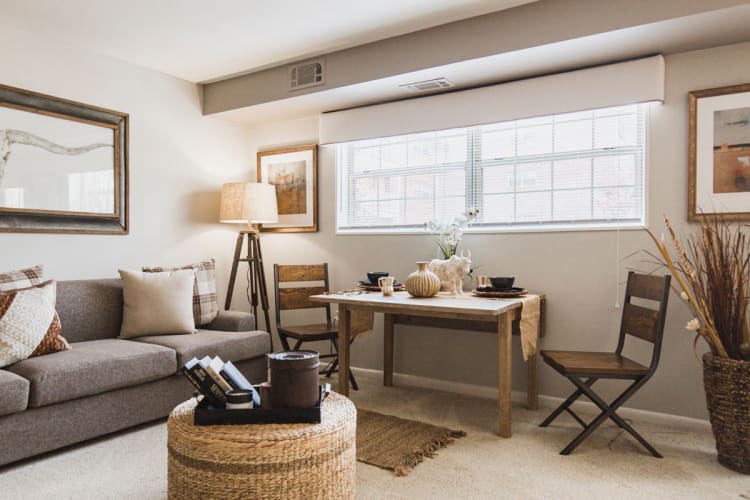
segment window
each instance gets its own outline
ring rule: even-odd
[[[428,220],[445,220],[464,212],[479,208],[479,216],[471,228],[494,230],[644,226],[645,181],[646,104],[640,104],[520,120],[480,126],[343,143],[336,146],[338,194],[337,231],[342,232],[367,232],[420,230]]]

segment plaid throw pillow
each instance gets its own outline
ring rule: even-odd
[[[5,272],[0,272],[0,291],[8,291],[32,287],[41,283],[42,283],[43,269],[43,265],[38,265],[33,267],[25,269]]]
[[[70,349],[70,346],[61,334],[61,324],[55,309],[56,295],[56,283],[51,280],[34,287],[10,291],[0,292],[0,368],[28,358]]]
[[[179,267],[143,267],[141,271],[150,273],[167,272],[187,269],[191,269],[195,271],[195,280],[193,290],[193,314],[196,327],[207,324],[214,320],[218,314],[219,309],[216,291],[215,272],[215,260],[210,260]]]

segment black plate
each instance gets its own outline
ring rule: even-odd
[[[494,287],[490,285],[486,286],[478,287],[477,290],[483,292],[511,292],[509,293],[525,291],[525,289],[521,287],[499,288]]]

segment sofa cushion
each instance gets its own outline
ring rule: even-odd
[[[29,398],[29,381],[17,375],[4,370],[0,370],[0,415],[4,415],[19,412],[26,409]]]
[[[73,343],[101,339],[114,339],[119,335],[122,319],[123,302],[122,285],[120,279],[85,280],[63,281],[58,282],[57,297],[57,309],[62,325],[62,334],[69,342]]]
[[[141,342],[167,347],[176,351],[178,367],[182,367],[187,361],[194,357],[201,358],[205,356],[219,356],[225,361],[240,361],[264,355],[269,352],[271,347],[270,336],[267,332],[262,331],[242,332],[228,332],[199,330],[197,334],[150,336],[140,337],[133,340]]]
[[[239,311],[218,311],[217,317],[210,323],[202,327],[206,330],[232,332],[243,332],[251,331],[256,329],[256,324],[255,317],[252,313]]]
[[[148,382],[172,375],[176,372],[176,359],[174,351],[157,345],[114,339],[99,340],[75,343],[70,350],[28,359],[9,366],[7,370],[28,379],[31,383],[28,407],[40,407],[85,396],[93,395],[116,389]]]

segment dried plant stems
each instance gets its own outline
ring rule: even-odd
[[[664,242],[657,239],[651,231],[647,231],[659,250],[664,264],[668,267],[683,292],[689,306],[699,323],[698,334],[704,338],[715,355],[735,359],[750,359],[750,329],[747,312],[750,301],[750,240],[739,224],[732,224],[715,216],[705,216],[701,221],[699,231],[687,237],[684,248],[666,216],[665,223],[678,257],[675,261],[672,257]]]
[[[690,288],[686,284],[680,273],[681,269],[673,260],[665,244],[655,237],[651,230],[645,229],[654,242],[666,265],[684,293],[687,295],[687,302],[701,324],[701,328],[697,331],[707,342],[714,353],[722,357],[728,357],[728,356],[709,317],[702,313],[706,310],[698,307],[697,301]]]
[[[691,238],[688,242],[689,253],[697,272],[697,282],[702,300],[710,311],[714,324],[731,359],[742,359],[741,346],[747,343],[748,337],[747,310],[750,291],[750,250],[747,237],[742,231],[739,225],[732,227],[726,222],[719,219],[710,218],[700,226],[700,238]]]

